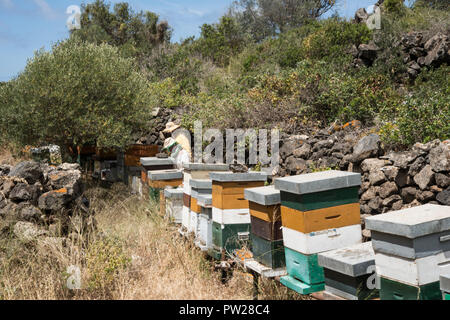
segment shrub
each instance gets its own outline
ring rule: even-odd
[[[99,147],[123,147],[132,142],[132,136],[135,131],[145,127],[151,111],[147,103],[149,95],[148,84],[142,75],[136,72],[134,60],[121,57],[117,48],[104,44],[100,45],[90,44],[73,39],[55,45],[51,52],[39,51],[28,63],[25,69],[17,78],[9,83],[0,93],[0,109],[6,110],[5,115],[0,123],[3,132],[12,140],[22,144],[34,145],[51,142],[62,145],[69,144],[79,146],[89,143],[94,143]]]

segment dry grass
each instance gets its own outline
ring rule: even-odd
[[[65,246],[59,245],[55,239],[25,244],[10,236],[4,234],[0,238],[0,299],[103,299],[128,300],[135,299],[176,300],[229,299],[233,300],[252,299],[252,278],[240,270],[235,270],[230,280],[225,285],[221,281],[219,272],[213,272],[213,264],[188,241],[184,240],[177,234],[176,227],[170,225],[157,214],[157,207],[128,194],[127,190],[121,185],[116,185],[111,189],[92,188],[88,191],[98,224],[98,232],[94,235],[79,235],[67,241]],[[301,299],[299,295],[293,293],[278,283],[270,281],[261,281],[261,299]],[[82,290],[69,290],[66,285],[67,269],[71,265],[80,266],[82,282]],[[90,238],[89,245],[83,244],[86,237]]]

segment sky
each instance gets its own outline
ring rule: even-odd
[[[69,14],[65,13],[69,6],[93,1],[87,0],[0,0],[0,81],[7,81],[16,76],[25,67],[27,60],[33,57],[35,51],[44,48],[49,50],[54,42],[67,38],[69,34],[66,24]],[[154,12],[160,15],[161,19],[167,20],[174,30],[172,41],[179,41],[193,35],[198,36],[200,32],[200,26],[205,23],[214,23],[225,13],[233,0],[108,0],[111,4],[124,1],[129,2],[134,11],[146,10]],[[341,16],[353,17],[356,10],[362,7],[366,8],[375,3],[377,0],[339,0],[336,9]]]

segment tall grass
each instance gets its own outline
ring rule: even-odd
[[[128,190],[122,185],[115,185],[110,189],[94,187],[87,191],[97,222],[97,231],[92,234],[72,234],[68,239],[54,238],[46,238],[30,243],[23,243],[18,240],[6,229],[0,237],[0,299],[97,299],[132,300],[136,299],[175,300],[229,299],[236,300],[252,298],[252,278],[237,268],[227,283],[222,283],[220,273],[214,271],[214,265],[188,241],[178,236],[177,229],[158,215],[158,206],[130,195]],[[260,299],[296,299],[301,298],[284,287],[272,281],[260,281]],[[68,290],[66,283],[68,277],[67,268],[72,265],[80,267],[82,290]]]

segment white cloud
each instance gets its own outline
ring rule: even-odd
[[[50,19],[53,19],[57,17],[57,14],[50,6],[45,0],[33,0],[35,4],[39,7],[40,10],[43,15]]]
[[[3,6],[7,8],[11,8],[13,7],[13,3],[12,0],[0,0],[0,4]]]

